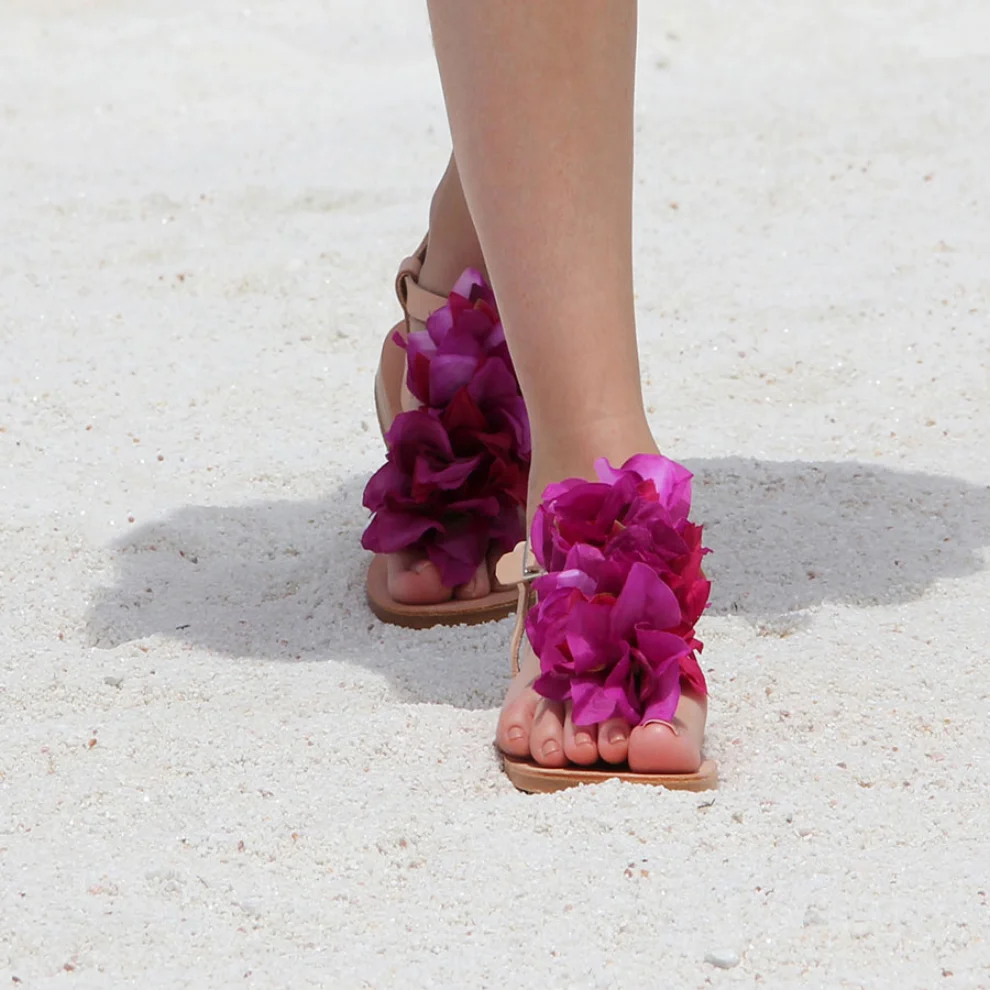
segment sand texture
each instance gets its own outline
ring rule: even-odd
[[[643,4],[638,98],[637,287],[645,385],[653,424],[664,449],[696,471],[696,516],[708,525],[714,598],[702,630],[713,701],[708,746],[724,780],[714,798],[612,784],[536,799],[513,791],[490,744],[507,677],[509,625],[413,633],[378,624],[364,605],[361,488],[382,459],[370,387],[381,339],[398,314],[391,287],[396,264],[418,242],[448,141],[423,4],[332,0],[5,0],[0,40],[0,987],[159,988],[766,988],[990,988],[990,446],[990,8],[984,0],[677,0]]]

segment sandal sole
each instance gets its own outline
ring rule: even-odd
[[[518,595],[515,589],[495,591],[481,598],[466,600],[452,600],[447,602],[427,605],[412,605],[396,601],[389,595],[387,580],[387,558],[383,555],[376,555],[369,566],[366,585],[367,602],[372,611],[381,621],[406,628],[423,629],[441,625],[472,625],[501,620],[514,613],[517,605]]]
[[[607,780],[617,779],[629,783],[661,787],[666,789],[698,792],[716,789],[718,785],[717,765],[711,760],[704,760],[697,772],[685,774],[650,774],[618,769],[607,764],[599,764],[594,767],[582,767],[550,768],[541,766],[530,760],[502,754],[503,768],[510,781],[518,790],[530,793],[550,793],[581,785],[601,783]]]

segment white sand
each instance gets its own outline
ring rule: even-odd
[[[536,799],[517,794],[501,774],[490,742],[505,681],[507,626],[415,634],[378,625],[364,606],[361,486],[380,460],[370,384],[380,338],[397,313],[390,287],[396,261],[417,242],[448,141],[422,8],[408,2],[7,0],[0,32],[0,665],[0,987],[287,988],[990,987],[990,781],[988,346],[990,339],[990,10],[984,0],[768,0],[644,3],[639,106],[638,299],[650,412],[667,451],[698,471],[697,514],[709,523],[715,593],[704,656],[714,697],[709,744],[725,781],[714,799],[614,785]]]

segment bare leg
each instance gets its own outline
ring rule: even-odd
[[[636,0],[490,0],[485,5],[453,0],[429,0],[430,16],[460,177],[493,283],[533,428],[532,510],[546,484],[570,476],[589,476],[596,457],[620,463],[633,453],[657,451],[644,412],[640,387],[632,276],[633,99],[636,28]],[[511,688],[499,722],[498,744],[508,752],[532,756],[545,765],[625,760],[637,770],[692,770],[698,767],[706,711],[703,698],[684,697],[676,718],[679,734],[660,724],[629,729],[620,719],[595,727],[574,728],[565,706],[545,703],[529,687],[538,669],[532,652]]]

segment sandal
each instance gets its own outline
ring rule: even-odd
[[[592,725],[620,715],[633,727],[648,722],[671,723],[684,685],[707,695],[706,682],[695,655],[704,648],[693,630],[707,604],[710,587],[702,572],[702,527],[689,522],[691,472],[662,455],[636,455],[616,471],[604,458],[595,464],[599,482],[571,479],[547,487],[533,521],[530,539],[500,561],[499,581],[518,584],[517,622],[511,645],[512,673],[517,676],[524,632],[540,662],[540,674],[532,686],[541,696],[556,701],[572,700],[575,725]],[[502,754],[505,772],[518,789],[529,792],[548,792],[613,778],[679,790],[700,791],[717,787],[717,765],[706,758],[694,773],[668,774],[643,773],[603,762],[591,767],[546,768],[529,759]]]
[[[467,582],[487,559],[491,564],[522,540],[530,455],[530,432],[525,407],[506,344],[492,291],[478,271],[466,269],[446,299],[420,288],[418,278],[428,248],[425,238],[416,254],[402,262],[395,285],[405,318],[386,336],[375,384],[376,410],[388,453],[385,465],[369,480],[362,502],[374,515],[362,537],[362,547],[374,552],[365,587],[370,608],[384,622],[420,629],[440,624],[477,623],[504,618],[515,608],[516,591],[500,586],[492,574],[492,591],[482,598],[412,605],[397,601],[388,592],[387,554],[410,551],[436,564],[444,587],[452,588]],[[421,407],[401,411],[402,379]]]

